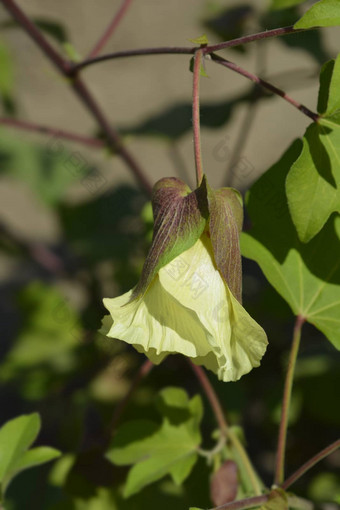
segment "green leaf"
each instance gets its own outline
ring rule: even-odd
[[[318,27],[323,26],[335,26],[340,25],[340,2],[337,0],[322,0],[317,2],[303,15],[301,19],[296,22],[294,26],[295,29],[306,28]]]
[[[339,298],[340,286],[340,218],[333,216],[319,234],[307,244],[300,241],[290,217],[284,187],[287,174],[301,149],[301,143],[297,140],[276,164],[261,177],[252,187],[247,197],[247,206],[253,225],[251,231],[241,235],[241,249],[243,255],[257,261],[269,282],[287,302],[295,315],[302,315],[325,334],[335,347],[340,348],[340,302]]]
[[[1,483],[6,475],[19,460],[36,438],[40,429],[40,419],[38,413],[34,413],[30,415],[24,415],[5,423],[0,430],[0,481]]]
[[[320,76],[320,85],[318,103],[318,112],[326,117],[332,117],[340,108],[340,53],[336,60],[329,61],[322,68]]]
[[[340,212],[340,126],[331,119],[321,119],[318,124],[314,123],[308,127],[303,140],[303,148],[300,156],[292,166],[287,179],[286,185],[289,208],[300,239],[304,242],[311,240],[321,229],[333,211]]]
[[[57,458],[61,456],[61,452],[53,448],[41,446],[34,448],[23,453],[23,454],[11,467],[10,472],[6,475],[7,484],[4,485],[6,486],[11,479],[21,472],[29,468],[41,465]]]
[[[189,39],[189,41],[195,44],[204,45],[210,44],[209,43],[207,36],[204,33],[203,35],[197,38],[191,39]]]
[[[203,232],[208,217],[206,180],[204,178],[200,187],[193,191],[182,181],[176,178],[163,178],[154,185],[152,199],[154,219],[154,229],[153,240],[148,255],[144,264],[141,277],[132,295],[131,300],[144,293],[158,271],[176,257],[195,244]]]
[[[306,1],[307,0],[272,0],[272,3],[271,8],[276,10],[288,8],[293,6],[298,5]]]
[[[204,64],[202,62],[200,65],[200,76],[207,77],[209,77],[205,70]],[[190,72],[193,72],[194,70],[194,58],[193,56],[190,60],[189,68]]]
[[[292,166],[291,171],[288,176],[286,186],[290,212],[301,240],[307,242],[319,232],[329,217],[333,212],[340,212],[340,101],[340,55],[335,61],[330,61],[323,66],[320,76],[320,85],[318,103],[318,112],[324,116],[318,121],[309,126],[303,139],[303,148],[300,155]]]
[[[183,390],[175,388],[166,388],[159,394],[157,407],[163,413],[163,421],[161,425],[145,420],[139,420],[125,424],[118,430],[113,442],[112,448],[107,452],[106,457],[116,465],[135,464],[130,470],[124,490],[124,496],[128,497],[138,492],[145,486],[158,480],[169,473],[176,484],[180,484],[187,478],[198,458],[197,449],[201,441],[199,426],[202,416],[202,403],[199,395],[190,400]]]
[[[44,447],[38,447],[31,450],[27,451],[36,438],[39,432],[41,424],[39,415],[36,413],[28,415],[24,415],[11,420],[4,424],[0,430],[0,475],[1,495],[3,496],[11,480],[20,472],[24,470],[47,462],[59,456],[60,452],[52,448]]]

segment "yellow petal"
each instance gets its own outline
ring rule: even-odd
[[[152,362],[158,364],[170,353],[181,353],[190,357],[205,356],[211,349],[207,340],[207,332],[198,320],[195,312],[182,306],[179,302],[166,292],[160,283],[158,276],[156,276],[143,298],[129,302],[133,290],[113,300],[107,298],[103,300],[105,306],[110,312],[113,322],[106,335],[110,337],[119,339],[133,345],[140,352],[144,352]]]
[[[205,366],[216,373],[222,381],[234,381],[258,365],[266,349],[267,341],[265,332],[249,315],[232,294],[215,266],[210,238],[204,233],[194,245],[161,269],[152,282],[143,297],[130,301],[133,290],[115,299],[104,299],[104,304],[111,314],[111,324],[103,323],[103,331],[110,337],[119,339],[133,345],[140,352],[144,352],[152,362],[159,364],[169,353],[181,353],[188,356],[196,363]]]
[[[211,242],[207,234],[203,234],[193,247],[183,253],[159,271],[159,277],[164,289],[188,309],[195,311],[202,326],[207,332],[207,340],[210,345],[210,354],[204,357],[199,356],[192,360],[198,364],[202,364],[216,373],[221,380],[228,381],[235,381],[254,367],[258,366],[266,349],[267,341],[266,335],[262,328],[253,320],[239,302],[235,299],[216,268],[213,257]]]

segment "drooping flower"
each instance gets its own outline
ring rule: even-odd
[[[214,371],[222,381],[234,381],[258,365],[266,349],[267,341],[265,332],[250,316],[241,305],[241,261],[238,238],[242,223],[242,206],[236,190],[225,188],[215,191],[210,189],[205,178],[199,188],[192,192],[183,182],[173,177],[156,182],[153,193],[154,229],[153,241],[139,282],[136,287],[120,297],[104,299],[104,304],[110,313],[103,321],[103,331],[107,336],[121,340],[133,345],[140,352],[145,353],[152,362],[158,364],[169,354],[180,353],[189,357],[196,363]]]

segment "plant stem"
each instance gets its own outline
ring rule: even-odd
[[[220,435],[225,437],[227,436],[237,452],[244,469],[247,474],[255,494],[259,495],[262,491],[253,467],[243,446],[232,429],[229,428],[226,420],[224,414],[222,407],[214,389],[211,384],[205,372],[201,367],[194,364],[193,362],[189,361],[190,365],[201,385],[208,399],[213,411],[220,430]]]
[[[140,184],[148,194],[151,194],[152,186],[134,158],[124,146],[120,137],[116,131],[111,127],[107,119],[82,81],[77,76],[72,65],[61,57],[44,37],[35,25],[17,5],[14,0],[0,0],[4,6],[13,17],[36,43],[54,64],[63,76],[72,78],[71,83],[73,89],[95,118],[107,137],[108,143],[111,149],[118,153],[128,166],[133,173]]]
[[[239,456],[245,471],[246,471],[250,482],[256,496],[262,494],[262,489],[258,479],[257,475],[247,454],[241,442],[233,430],[229,429],[228,433],[228,437],[234,448]]]
[[[109,60],[134,56],[158,55],[165,54],[194,54],[197,49],[197,46],[193,47],[160,47],[136,49],[114,52],[93,58],[88,58],[81,62],[74,65],[73,70],[79,70],[91,65]],[[214,45],[208,45],[203,48],[203,53],[206,54],[223,49],[237,46],[249,43],[255,41],[299,32],[304,30],[294,30],[293,26],[289,26],[244,36]]]
[[[274,482],[277,486],[282,483],[284,479],[284,474],[285,456],[287,432],[290,406],[291,401],[292,389],[295,367],[299,349],[302,327],[305,321],[305,318],[301,316],[297,316],[295,323],[291,348],[285,382],[283,395],[281,416],[277,449],[277,453],[275,475]]]
[[[216,507],[209,509],[212,510],[244,510],[249,508],[253,508],[261,505],[269,500],[270,495],[266,494],[248,498],[241,500],[232,502]]]
[[[200,129],[200,108],[199,104],[200,82],[200,72],[202,60],[202,48],[196,51],[194,58],[193,79],[192,111],[193,133],[194,150],[195,166],[196,170],[197,186],[201,184],[203,177],[202,155],[201,152]]]
[[[212,53],[210,56],[214,62],[223,66],[245,77],[254,82],[273,93],[281,97],[315,122],[317,122],[320,116],[302,104],[298,102],[292,98],[282,90],[253,74],[234,63],[219,56]]]
[[[123,18],[127,11],[132,1],[133,0],[123,0],[121,5],[110,24],[108,26],[104,33],[91,51],[88,56],[89,59],[94,57],[99,54],[102,49],[106,44],[111,37]]]
[[[64,60],[45,38],[36,26],[26,15],[16,3],[14,0],[1,0],[1,2],[7,10],[21,27],[25,29],[25,30],[36,43],[54,65],[62,72],[67,75],[72,68],[70,63]]]
[[[63,130],[57,128],[53,128],[36,124],[31,122],[16,119],[12,118],[0,118],[0,124],[8,127],[15,128],[26,131],[34,132],[42,134],[49,135],[53,136],[57,138],[62,138],[67,140],[85,145],[91,147],[98,148],[102,148],[106,146],[105,142],[99,139],[85,136]]]
[[[220,434],[223,436],[227,436],[228,426],[227,421],[226,421],[222,407],[215,391],[202,367],[195,364],[191,361],[189,361],[190,365],[201,385],[208,399],[215,416],[215,418],[220,430]]]
[[[319,452],[305,463],[296,471],[288,478],[281,484],[281,488],[285,490],[288,488],[306,473],[310,469],[320,461],[334,452],[340,447],[340,438]]]

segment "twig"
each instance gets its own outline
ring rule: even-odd
[[[232,62],[212,53],[211,58],[214,62],[223,66],[245,77],[270,91],[275,94],[281,97],[292,105],[315,122],[317,122],[320,116],[302,104],[298,102],[289,96],[283,91],[270,83],[264,80],[244,69],[238,65]]]
[[[243,510],[259,506],[263,503],[267,502],[270,497],[269,493],[264,495],[261,495],[237,501],[232,502],[216,507],[209,509],[210,510]]]
[[[200,73],[202,58],[202,48],[196,51],[194,58],[193,79],[193,89],[192,112],[193,134],[194,152],[195,166],[196,170],[197,186],[201,184],[203,177],[202,155],[201,152],[200,129],[200,108],[199,104],[200,82]]]
[[[224,414],[222,407],[216,394],[208,378],[203,369],[199,366],[190,361],[189,360],[190,365],[201,385],[208,399],[213,411],[220,430],[222,436],[227,436],[228,425],[226,420]]]
[[[51,135],[56,137],[61,138],[88,146],[98,148],[102,148],[106,146],[105,142],[99,139],[85,136],[63,130],[57,128],[53,128],[36,124],[31,122],[16,119],[12,118],[0,118],[0,124],[8,127],[15,128],[26,131],[34,132],[47,135]]]
[[[121,157],[127,164],[143,188],[150,194],[152,187],[147,178],[133,157],[123,145],[119,135],[110,125],[105,116],[98,106],[94,99],[80,79],[75,73],[72,65],[61,57],[44,37],[35,25],[17,5],[14,0],[1,0],[2,4],[27,33],[36,43],[65,77],[73,77],[71,83],[74,90],[82,101],[94,116],[103,130],[108,140],[110,147],[121,156]]]
[[[226,420],[224,416],[223,410],[219,400],[204,370],[189,360],[190,365],[201,385],[209,401],[220,429],[221,436],[227,436],[230,441],[237,452],[244,469],[247,473],[250,482],[256,495],[260,495],[262,491],[257,476],[245,450],[244,449],[242,444],[237,437],[233,430],[229,428]]]
[[[111,37],[126,13],[132,1],[133,0],[123,0],[121,5],[114,17],[103,34],[89,54],[87,58],[93,58],[100,53],[102,49],[106,44]]]
[[[340,447],[340,438],[319,452],[305,463],[296,471],[288,478],[281,484],[281,489],[285,490],[293,484],[300,478],[310,469],[320,461],[334,452]]]
[[[288,26],[286,27],[278,28],[265,31],[240,37],[232,40],[219,43],[215,45],[210,45],[206,46],[204,52],[209,53],[223,49],[237,46],[249,43],[255,41],[286,35],[303,31],[306,31],[306,29],[294,29],[294,26]]]
[[[301,316],[297,316],[294,328],[293,337],[287,371],[282,402],[282,407],[278,441],[277,450],[275,475],[274,482],[277,486],[282,483],[284,479],[284,474],[285,454],[287,433],[289,414],[291,399],[295,367],[299,349],[302,327],[305,321],[305,318]]]
[[[102,62],[119,58],[123,58],[135,56],[157,55],[166,54],[194,54],[198,47],[176,47],[159,47],[135,49],[109,53],[104,55],[86,59],[79,63],[73,65],[73,71],[78,71],[86,67]],[[215,45],[208,45],[203,49],[204,54],[208,54],[212,52],[249,43],[255,41],[299,32],[305,30],[296,30],[291,26],[279,28],[245,36],[228,41],[222,42]]]

